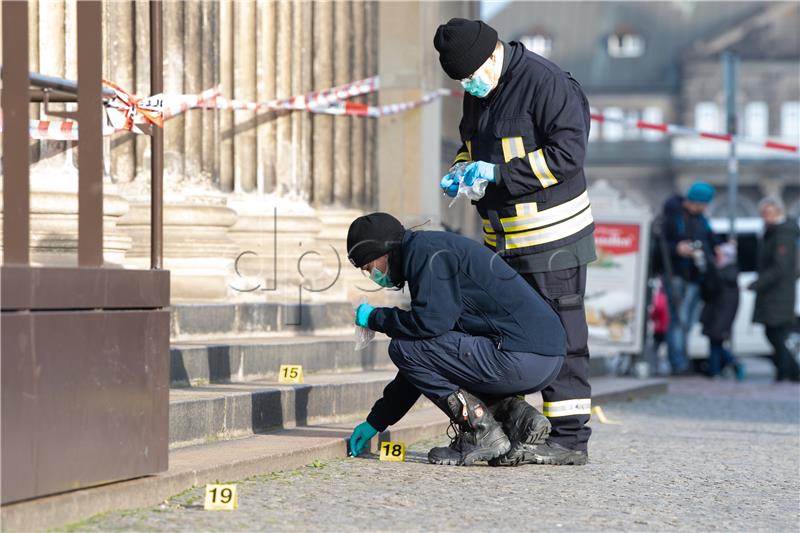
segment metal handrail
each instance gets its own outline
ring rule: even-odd
[[[42,74],[35,72],[29,72],[30,87],[36,87],[48,91],[56,91],[48,96],[49,101],[54,102],[77,102],[78,86],[77,81]],[[116,95],[113,90],[107,87],[102,87],[102,98],[112,98]],[[43,94],[34,94],[31,99],[33,101],[41,101]],[[0,75],[2,75],[2,65],[0,65]]]

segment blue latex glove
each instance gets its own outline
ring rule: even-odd
[[[458,173],[452,172],[442,178],[440,183],[440,187],[443,191],[446,194],[450,197],[453,198],[457,195],[459,187],[460,179]]]
[[[464,184],[471,187],[477,179],[483,179],[490,182],[495,182],[495,166],[497,165],[481,161],[476,161],[467,166],[464,172]]]
[[[350,454],[353,456],[358,456],[362,450],[377,433],[376,429],[372,427],[369,423],[365,421],[355,427],[350,437]]]
[[[367,328],[368,324],[369,317],[372,312],[375,308],[371,305],[367,303],[361,303],[356,310],[355,323],[359,326]]]

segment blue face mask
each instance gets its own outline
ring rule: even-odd
[[[394,286],[394,285],[389,277],[388,273],[384,273],[377,268],[373,267],[370,274],[370,279],[380,286],[386,288],[390,288]]]
[[[483,98],[487,96],[492,89],[491,84],[485,80],[484,80],[482,76],[476,74],[467,79],[460,82],[465,91],[477,98]]]

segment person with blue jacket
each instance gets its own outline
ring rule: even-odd
[[[423,394],[449,417],[456,434],[449,446],[431,449],[427,457],[434,464],[469,465],[477,461],[502,461],[513,444],[543,442],[550,432],[549,420],[518,396],[542,390],[558,375],[566,354],[566,334],[554,309],[508,264],[481,244],[449,232],[406,230],[396,218],[386,213],[373,213],[356,219],[349,228],[347,243],[349,260],[355,267],[369,273],[371,279],[383,288],[408,288],[411,300],[410,309],[374,307],[365,302],[356,309],[356,324],[390,336],[389,356],[399,370],[363,423],[356,427],[350,439],[351,455],[359,455],[374,435],[400,420]]]
[[[673,374],[679,375],[690,373],[689,360],[687,353],[687,340],[689,332],[699,318],[701,305],[701,288],[707,277],[708,265],[714,261],[715,253],[715,246],[719,244],[704,213],[715,192],[713,186],[704,182],[695,182],[690,187],[685,196],[675,195],[664,203],[662,235],[669,253],[667,269],[671,273],[666,278],[665,285],[671,319],[667,334],[668,356]]]

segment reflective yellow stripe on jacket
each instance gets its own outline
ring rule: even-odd
[[[593,223],[588,193],[584,191],[581,195],[567,202],[539,212],[536,203],[522,203],[516,205],[516,216],[500,218],[506,249],[515,249],[543,244],[559,240],[570,236],[580,231]],[[483,218],[483,226],[486,244],[496,247],[497,243],[497,235],[489,220]]]
[[[459,152],[453,162],[453,164],[460,162],[468,162],[472,161],[471,150],[471,141],[465,141],[466,146],[467,148],[467,152]]]

